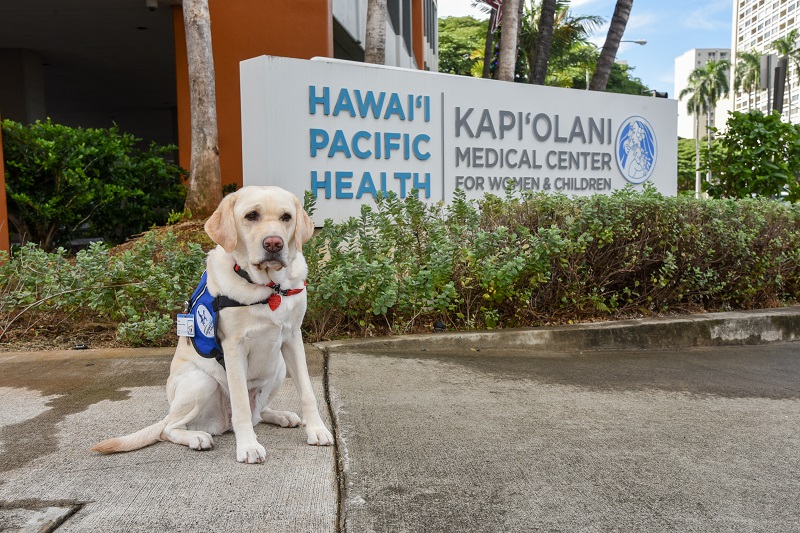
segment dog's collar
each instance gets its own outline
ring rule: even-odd
[[[248,282],[252,284],[265,286],[273,289],[273,294],[269,296],[266,301],[258,302],[256,303],[267,303],[273,311],[277,309],[281,302],[281,296],[289,296],[298,294],[302,292],[306,286],[306,281],[303,282],[303,288],[293,289],[282,289],[280,285],[275,283],[271,280],[269,284],[264,285],[253,282],[248,273],[236,263],[234,265],[234,270],[237,274]]]

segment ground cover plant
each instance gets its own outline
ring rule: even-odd
[[[434,322],[443,322],[448,330],[532,326],[666,314],[771,307],[795,303],[800,293],[800,205],[772,200],[697,200],[688,196],[666,197],[647,187],[641,193],[628,188],[611,194],[579,198],[544,194],[486,198],[478,203],[457,195],[452,204],[426,204],[414,198],[382,197],[374,208],[363,206],[361,216],[337,225],[329,221],[303,249],[309,265],[309,307],[305,322],[306,340],[430,331]],[[64,348],[75,339],[96,346],[103,331],[108,345],[170,345],[175,343],[173,320],[203,271],[204,250],[211,246],[197,223],[195,237],[177,239],[170,227],[154,230],[114,251],[97,244],[70,260],[62,253],[47,254],[31,244],[0,265],[0,325],[6,346],[23,346],[35,337],[57,338]],[[313,214],[313,201],[307,200],[307,209]],[[204,239],[203,245],[183,242]]]

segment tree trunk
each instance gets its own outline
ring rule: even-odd
[[[707,101],[707,118],[706,122],[707,130],[707,159],[706,163],[710,166],[707,172],[707,183],[711,184],[712,177],[712,173],[710,169],[711,154],[712,142],[712,134],[711,129],[712,125],[711,118],[711,114],[713,111],[709,101]]]
[[[696,110],[694,115],[695,125],[696,153],[695,157],[696,180],[695,187],[695,194],[697,199],[701,199],[702,189],[702,175],[700,169],[700,122]]]
[[[543,0],[541,7],[541,14],[535,42],[535,48],[536,54],[531,69],[531,76],[528,83],[539,85],[543,85],[545,81],[554,31],[554,20],[556,8],[556,0]]]
[[[184,22],[186,37],[191,113],[191,155],[189,188],[185,203],[185,209],[189,210],[193,218],[202,218],[210,216],[215,210],[222,198],[221,177],[219,156],[214,67],[213,61],[208,0],[183,0]]]
[[[519,4],[520,0],[505,0],[503,6],[503,16],[499,58],[498,63],[498,74],[497,78],[502,81],[514,81],[515,70],[517,55]]]
[[[365,62],[373,64],[385,65],[386,20],[386,0],[368,0],[365,45]]]
[[[491,66],[494,56],[494,50],[493,33],[492,29],[497,16],[497,10],[492,8],[487,31],[484,55],[484,60],[482,78],[490,78]]]
[[[590,90],[601,91],[605,91],[621,40],[632,8],[633,0],[617,0],[615,10],[610,25],[605,43],[597,62],[594,74],[591,81]]]

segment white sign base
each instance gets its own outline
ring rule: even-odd
[[[392,191],[404,198],[414,190],[426,201],[449,201],[460,188],[472,199],[491,193],[501,195],[510,189],[585,195],[611,192],[629,185],[653,184],[662,194],[675,195],[677,190],[677,102],[673,100],[511,83],[327,59],[303,60],[264,56],[241,62],[241,82],[244,185],[278,185],[301,197],[310,189],[317,197],[317,218],[340,221],[359,214],[362,203],[371,203],[380,191]]]

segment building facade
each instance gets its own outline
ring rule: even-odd
[[[48,119],[73,127],[110,127],[116,123],[121,130],[143,139],[146,143],[177,144],[179,164],[188,170],[191,150],[188,67],[181,0],[71,0],[67,3],[48,0],[0,3],[0,117],[26,123]],[[286,3],[273,0],[209,0],[215,72],[220,159],[223,184],[242,184],[239,62],[262,54],[307,59],[318,56],[363,62],[367,0],[294,0]],[[387,0],[386,65],[437,71],[437,0]],[[0,197],[0,248],[8,248],[6,202]],[[0,158],[0,192],[4,193],[2,162]]]
[[[793,29],[800,29],[800,0],[734,0],[732,28],[732,59],[735,67],[738,54],[742,52],[756,52],[762,55],[775,54],[772,44],[776,39],[783,38]],[[785,87],[782,120],[796,122],[800,119],[800,89],[797,69],[790,59],[789,64],[789,82]],[[733,108],[738,111],[745,111],[749,109],[758,109],[764,112],[774,108],[771,88],[760,88],[749,92],[745,91],[735,93]],[[770,72],[770,78],[774,78],[774,73]],[[800,43],[795,43],[795,49]],[[767,85],[762,78],[762,84]]]
[[[677,100],[681,93],[688,85],[689,76],[693,70],[704,67],[710,61],[730,60],[730,48],[703,48],[689,50],[675,59],[674,82],[674,95]],[[679,100],[678,115],[678,137],[695,139],[696,133],[696,126],[699,125],[699,134],[702,139],[707,133],[707,117],[704,113],[696,117],[687,111],[687,97]],[[716,108],[712,111],[711,122],[714,127],[722,128],[727,118],[727,112],[730,108],[730,97],[718,101]],[[696,124],[696,119],[700,121]]]

